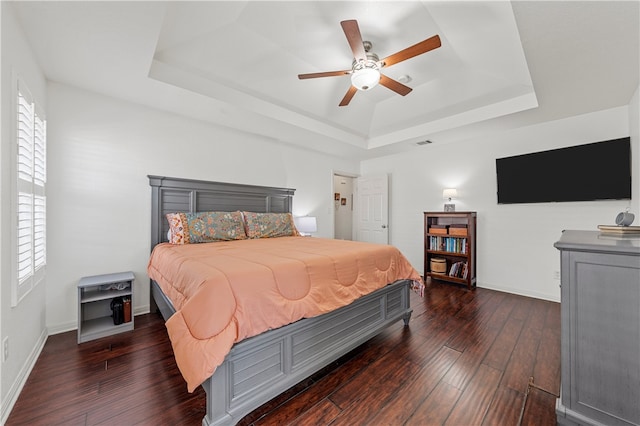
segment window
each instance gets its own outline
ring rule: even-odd
[[[15,306],[35,286],[43,280],[46,262],[46,197],[45,193],[46,181],[46,123],[43,112],[33,99],[29,91],[19,79],[16,103],[16,156],[15,215],[16,219],[15,230],[15,245],[16,253],[15,276],[11,302]]]

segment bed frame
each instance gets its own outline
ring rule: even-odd
[[[202,425],[224,425],[235,424],[252,411],[368,340],[390,325],[402,319],[407,326],[412,312],[409,301],[410,281],[401,280],[360,298],[351,304],[332,312],[313,318],[303,319],[289,325],[263,333],[235,344],[223,363],[202,386],[206,392],[206,414],[202,421]],[[168,225],[164,214],[171,212],[223,211],[291,212],[293,189],[201,181],[148,175],[152,193],[151,247],[166,240]],[[151,285],[151,312],[159,310],[166,321],[176,310],[153,279]]]

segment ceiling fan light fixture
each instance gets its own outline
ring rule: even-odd
[[[428,52],[441,46],[440,36],[436,35],[397,52],[381,60],[372,50],[372,43],[362,39],[358,23],[355,19],[340,22],[354,57],[351,70],[334,71],[299,74],[297,78],[302,79],[349,75],[352,83],[338,106],[342,107],[347,106],[358,91],[368,91],[379,84],[402,96],[409,94],[413,90],[402,82],[381,74],[381,69],[404,61]],[[409,75],[401,77],[406,82],[412,81]]]
[[[362,62],[355,65],[351,77],[351,82],[353,86],[362,91],[367,91],[374,87],[379,83],[380,77],[380,73],[378,69],[377,64],[373,63]]]

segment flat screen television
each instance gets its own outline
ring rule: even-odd
[[[617,139],[521,155],[496,159],[497,189],[498,204],[559,202],[627,199],[631,199],[631,150],[630,137]]]

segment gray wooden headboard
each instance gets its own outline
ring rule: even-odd
[[[294,189],[216,182],[148,175],[149,183],[152,188],[151,245],[151,249],[161,242],[167,241],[168,223],[164,215],[173,212],[230,211],[274,212],[278,213],[291,212]]]

